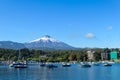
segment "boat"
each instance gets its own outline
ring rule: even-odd
[[[21,62],[14,62],[9,65],[10,67],[19,68],[27,68],[27,63]]]
[[[88,68],[92,66],[87,62],[85,62],[85,56],[84,58],[84,62],[82,62],[80,66],[83,68]]]
[[[47,65],[44,63],[40,63],[41,68],[42,67],[45,67]]]
[[[14,62],[8,65],[11,67],[13,67],[18,64],[18,62]]]
[[[80,65],[82,68],[87,68],[91,67],[91,65],[87,63],[84,63]]]
[[[15,66],[14,64],[14,68],[27,68],[28,67],[26,63],[22,63],[21,62],[17,63]]]
[[[9,65],[11,67],[14,67],[14,68],[27,68],[27,62],[25,60],[23,60],[23,62],[14,62]],[[20,57],[20,50],[19,51],[18,61],[19,61],[19,57]],[[23,58],[23,59],[25,59]]]
[[[70,67],[72,65],[69,63],[62,63],[62,67]]]
[[[112,66],[112,64],[106,63],[102,64],[105,66]]]
[[[52,64],[46,64],[45,66],[48,68],[57,68],[59,66]]]

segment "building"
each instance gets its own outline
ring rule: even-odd
[[[117,60],[118,58],[118,52],[114,51],[110,53],[110,60]]]
[[[89,50],[88,52],[87,50],[87,56],[89,60],[94,60],[94,55],[95,51],[93,51]]]
[[[107,53],[103,52],[105,53],[101,53],[101,59],[104,60],[109,60],[109,53],[105,52]]]

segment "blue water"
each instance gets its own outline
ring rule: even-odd
[[[82,68],[78,66],[80,65],[76,64],[72,64],[72,66],[67,68],[66,66],[66,68],[59,65],[59,67],[58,68],[50,69],[43,67],[38,66],[40,65],[34,65],[27,67],[29,68],[19,69],[11,68],[7,66],[0,66],[0,80],[120,80],[120,64],[114,64],[113,66],[109,67],[105,67],[101,65],[102,66],[93,66],[90,68]]]

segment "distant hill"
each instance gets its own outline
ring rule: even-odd
[[[25,45],[21,43],[14,42],[10,41],[0,41],[0,48],[13,49],[20,49],[25,48]]]

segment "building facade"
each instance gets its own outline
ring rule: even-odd
[[[87,54],[88,60],[94,60],[94,55],[95,51],[93,51],[89,50],[88,52],[87,50]]]
[[[101,54],[101,59],[104,60],[109,60],[109,53],[104,53],[106,52],[102,53]]]
[[[118,52],[114,51],[110,53],[110,60],[117,60],[118,58]]]

